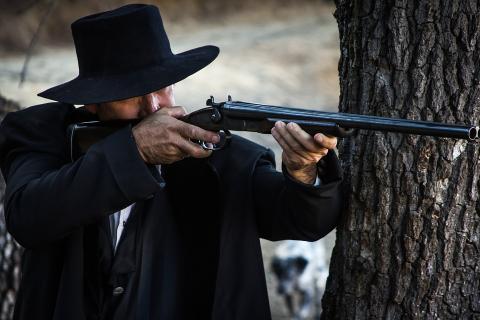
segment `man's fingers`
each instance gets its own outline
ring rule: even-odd
[[[297,141],[290,133],[288,129],[286,124],[280,121],[279,121],[275,123],[275,128],[281,136],[283,139],[289,146],[291,150],[296,152],[297,153],[301,153],[303,148]]]
[[[182,138],[177,144],[179,149],[183,152],[185,156],[190,156],[196,158],[201,158],[208,157],[212,152],[211,150],[207,150],[203,149],[200,145],[197,144]]]
[[[337,138],[332,136],[328,136],[321,133],[318,133],[313,137],[302,129],[297,123],[289,122],[286,127],[290,134],[296,139],[298,143],[305,147],[308,151],[313,152],[318,152],[319,148],[335,149],[337,142]]]
[[[172,107],[165,107],[159,110],[160,113],[165,114],[166,114],[175,118],[179,118],[186,115],[187,113],[186,109],[184,107],[180,106],[174,106]]]
[[[272,135],[284,151],[289,152],[287,153],[291,154],[295,153],[288,144],[283,137],[279,132],[276,126],[271,130]]]
[[[334,148],[336,145],[336,138],[332,137],[327,137],[321,134],[320,133],[317,137],[321,142],[316,141],[312,136],[303,130],[295,123],[289,123],[286,125],[281,122],[277,122],[272,133],[276,130],[277,135],[275,139],[284,143],[280,146],[293,155],[294,154],[305,159],[315,159],[319,156],[325,156],[328,152],[329,148]],[[289,148],[285,149],[284,146]]]
[[[337,138],[332,136],[328,136],[321,133],[317,133],[314,137],[315,142],[328,149],[333,149],[336,147],[337,143]]]
[[[187,123],[183,123],[180,127],[180,134],[186,138],[190,139],[199,140],[212,143],[216,143],[220,142],[220,137],[217,133],[205,130],[199,127]]]
[[[300,132],[302,131],[295,123],[290,123],[287,125],[281,122],[277,122],[275,128],[281,136],[281,137],[289,147],[289,152],[292,156],[294,154],[299,157],[308,161],[317,158],[317,155],[324,155],[328,150],[315,144],[313,139],[308,133],[304,132],[308,138],[299,135],[297,139],[292,133],[295,124]],[[298,135],[302,133],[298,132]]]
[[[313,137],[302,129],[301,128],[298,124],[291,122],[289,123],[288,123],[286,127],[288,131],[291,135],[297,142],[299,144],[303,146],[307,151],[312,152],[318,152],[319,147],[316,143]]]
[[[286,125],[279,120],[271,130],[273,136],[282,148],[284,152],[282,154],[282,161],[290,174],[296,179],[305,183],[313,183],[317,174],[317,164],[320,159],[327,155],[329,148],[334,148],[336,145],[336,138],[328,137],[322,134],[318,134],[313,137],[302,129],[296,124],[292,122]]]

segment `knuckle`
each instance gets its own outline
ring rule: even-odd
[[[165,146],[165,153],[169,155],[176,155],[178,152],[178,148],[175,146],[171,144],[169,144]]]
[[[167,146],[168,146],[174,142],[175,138],[174,139],[175,134],[171,132],[174,130],[166,130],[165,134],[164,135],[164,141]]]
[[[170,115],[173,117],[178,118],[183,116],[186,115],[186,112],[184,108],[182,107],[172,107],[171,110]]]
[[[194,149],[193,154],[194,157],[200,158],[208,156],[211,153],[199,147],[198,147]]]
[[[304,158],[300,158],[302,159],[298,162],[300,162],[302,166],[303,167],[307,166],[311,164],[312,160]]]
[[[166,121],[162,125],[162,127],[165,128],[165,131],[168,132],[176,131],[178,127],[176,123],[170,119]]]
[[[196,128],[193,126],[189,126],[187,130],[187,134],[189,138],[196,138],[197,136]]]
[[[329,138],[327,145],[331,148],[334,148],[335,147],[337,143],[337,139],[335,138]]]
[[[305,159],[307,159],[309,163],[316,162],[317,158],[321,156],[320,155],[316,153],[307,153],[305,157]]]
[[[172,164],[174,161],[174,159],[170,158],[166,157],[168,158],[164,158],[161,162],[161,163],[166,164]]]
[[[203,154],[202,150],[200,148],[196,147],[191,151],[191,154],[192,156],[197,158],[202,156]]]
[[[182,129],[182,123],[179,121],[171,117],[166,125],[166,129],[171,132],[180,133],[181,133]]]
[[[164,118],[166,116],[170,115],[171,111],[170,108],[161,108],[161,109],[154,113],[153,113],[152,117],[159,118]]]
[[[200,136],[202,140],[207,141],[209,142],[213,140],[214,134],[208,131],[202,130],[204,129],[199,128],[197,132],[199,136]]]

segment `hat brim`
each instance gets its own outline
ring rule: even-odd
[[[219,48],[214,46],[204,46],[174,55],[166,60],[160,65],[155,65],[148,68],[135,71],[127,74],[93,77],[83,77],[79,76],[72,80],[39,93],[38,96],[52,100],[72,104],[87,104],[107,102],[126,99],[147,94],[158,90],[180,81],[195,73],[210,64],[219,55]]]

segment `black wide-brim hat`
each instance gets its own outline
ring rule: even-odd
[[[120,100],[143,95],[153,92],[182,80],[203,68],[213,61],[218,56],[219,50],[216,46],[204,46],[177,54],[172,53],[169,41],[158,8],[152,5],[134,4],[124,6],[117,9],[84,17],[72,23],[72,31],[79,67],[79,74],[75,79],[49,89],[38,94],[39,96],[53,100],[73,104],[89,104]]]

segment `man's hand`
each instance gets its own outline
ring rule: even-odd
[[[216,133],[204,130],[196,126],[188,124],[177,119],[187,113],[183,107],[165,107],[146,117],[132,129],[133,134],[140,154],[145,162],[151,164],[169,164],[183,159],[190,156],[197,158],[201,158],[208,157],[211,153],[189,139],[201,140],[212,143],[219,143],[220,137]]]
[[[336,137],[331,137],[318,133],[313,137],[300,128],[298,124],[292,122],[287,124],[278,121],[272,129],[271,133],[283,150],[282,157],[282,161],[290,175],[299,181],[308,184],[313,184],[317,176],[317,162],[331,150],[336,147],[337,141]]]

